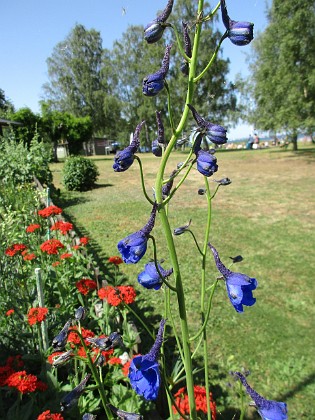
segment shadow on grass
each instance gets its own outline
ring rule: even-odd
[[[105,188],[114,186],[114,184],[95,184],[94,189]]]
[[[315,372],[313,372],[313,373],[307,376],[297,384],[290,390],[289,390],[285,393],[278,395],[280,396],[276,399],[279,401],[286,401],[286,400],[291,398],[297,393],[303,390],[307,386],[315,383]]]

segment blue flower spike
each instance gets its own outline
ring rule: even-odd
[[[287,409],[287,404],[283,402],[279,402],[271,400],[267,400],[261,396],[249,386],[246,379],[242,373],[238,372],[231,372],[233,376],[239,379],[245,388],[248,395],[253,399],[254,403],[253,405],[256,407],[259,414],[263,420],[288,420]]]
[[[107,404],[107,405],[114,414],[119,418],[125,420],[143,420],[143,416],[135,413],[132,413],[121,410],[120,409],[115,407],[111,404]]]
[[[64,397],[60,403],[62,412],[66,410],[68,410],[72,407],[77,403],[79,398],[83,392],[89,379],[91,375],[92,374],[87,374],[80,384],[71,391]]]
[[[188,23],[182,22],[183,35],[184,39],[184,49],[187,56],[187,57],[191,58],[192,56],[192,50],[191,41],[189,35],[188,27]],[[180,69],[182,73],[186,76],[188,76],[189,72],[189,63],[184,59],[181,64]]]
[[[160,264],[157,264],[160,272],[162,276],[162,279],[156,267],[154,262],[151,262],[147,264],[146,263],[144,271],[139,274],[138,277],[138,282],[144,287],[148,289],[152,289],[159,290],[161,287],[163,283],[163,279],[167,278],[169,276],[173,273],[173,269],[168,270],[164,270],[161,266]]]
[[[123,172],[130,168],[134,161],[134,155],[138,149],[140,145],[140,133],[141,129],[145,123],[143,120],[136,128],[134,133],[132,143],[123,150],[116,153],[114,160],[113,168],[115,172]]]
[[[188,104],[187,105],[192,112],[194,118],[199,127],[198,130],[209,138],[211,142],[218,145],[223,144],[225,144],[227,141],[226,133],[226,129],[222,126],[208,122],[198,114],[196,110],[192,105]]]
[[[250,306],[255,304],[256,300],[253,296],[252,291],[255,290],[258,284],[256,279],[241,273],[233,272],[224,266],[220,259],[217,250],[209,242],[209,246],[213,254],[214,258],[217,268],[224,278],[227,290],[228,296],[232,304],[237,312],[242,313],[243,311],[243,305]]]
[[[165,51],[164,57],[163,59],[161,68],[156,72],[145,77],[143,80],[142,93],[146,96],[152,97],[157,95],[164,87],[165,83],[165,78],[167,74],[169,69],[170,55],[170,50],[173,45],[167,45]]]
[[[148,24],[146,26],[144,29],[144,37],[146,41],[150,44],[154,43],[160,40],[163,34],[166,27],[170,26],[170,25],[166,23],[166,21],[170,15],[172,11],[174,0],[169,0],[163,12],[152,21]]]
[[[119,252],[121,253],[123,261],[128,264],[135,264],[139,262],[146,252],[147,248],[147,244],[148,238],[154,226],[157,208],[157,204],[154,203],[151,213],[150,217],[147,223],[143,228],[136,232],[126,237],[120,241],[117,246]]]
[[[250,22],[238,21],[231,20],[228,14],[225,0],[221,0],[221,4],[222,20],[225,27],[227,31],[227,35],[232,43],[238,46],[243,46],[249,44],[253,39],[253,30],[254,24]]]
[[[131,385],[137,394],[142,396],[147,400],[151,401],[157,399],[161,382],[158,359],[163,341],[164,329],[166,321],[162,318],[156,339],[150,351],[145,355],[135,356],[131,362],[128,375],[130,380]]]

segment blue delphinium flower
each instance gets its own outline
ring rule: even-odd
[[[166,321],[163,318],[160,323],[160,327],[154,344],[149,352],[145,355],[136,356],[131,362],[128,375],[130,380],[131,385],[137,394],[143,396],[147,400],[156,400],[158,395],[161,382],[158,360],[161,346],[163,341],[164,327]]]
[[[173,270],[173,269],[168,270],[164,270],[159,263],[158,265],[157,263],[160,274],[157,270],[154,262],[151,262],[147,264],[146,263],[144,271],[139,274],[138,277],[138,282],[143,286],[148,289],[153,289],[157,290],[161,288],[163,281],[163,280],[160,275],[161,274],[163,278],[165,278],[172,274]]]
[[[174,0],[169,0],[163,12],[147,25],[144,29],[144,37],[145,39],[149,44],[157,42],[162,36],[166,27],[170,26],[170,25],[166,23],[166,21],[170,15],[172,11]]]
[[[154,226],[157,208],[156,202],[153,206],[149,220],[147,224],[143,228],[136,232],[128,236],[123,239],[118,243],[117,247],[122,256],[125,263],[130,264],[130,263],[134,264],[140,261],[140,260],[144,255],[147,249],[147,243],[148,237]]]
[[[283,402],[279,402],[271,400],[267,400],[261,396],[249,386],[246,379],[242,373],[238,372],[230,372],[235,376],[240,379],[241,383],[245,386],[246,391],[253,400],[258,412],[263,420],[288,420],[287,409],[287,404]]]
[[[232,43],[238,46],[243,46],[249,44],[253,39],[253,30],[254,24],[249,22],[235,21],[230,18],[228,14],[225,0],[221,0],[221,4],[222,20],[225,27],[227,31],[227,35]]]
[[[114,161],[113,168],[115,172],[122,172],[127,170],[133,164],[134,160],[134,155],[138,149],[140,145],[140,133],[141,129],[145,122],[146,121],[142,121],[136,128],[134,133],[132,142],[124,150],[117,152]]]
[[[226,129],[222,126],[215,124],[213,124],[205,120],[198,114],[196,110],[192,105],[188,104],[187,105],[190,109],[192,112],[194,118],[198,125],[198,129],[200,132],[208,137],[210,141],[217,145],[226,143],[227,141],[226,133]]]
[[[92,374],[87,374],[80,384],[71,391],[64,397],[60,403],[61,407],[61,411],[64,411],[69,409],[74,406],[77,402],[80,396],[83,392],[86,386],[86,384],[89,379],[91,375]]]
[[[166,48],[161,68],[156,72],[147,76],[143,79],[143,83],[142,90],[143,94],[151,97],[156,95],[164,88],[165,82],[165,78],[169,69],[170,54],[170,50],[173,45],[167,45]]]
[[[217,160],[215,156],[207,151],[201,150],[199,150],[197,154],[197,170],[202,174],[207,177],[210,177],[215,172],[218,170]]]
[[[69,333],[69,329],[71,325],[72,321],[70,318],[66,323],[62,329],[58,334],[53,340],[52,342],[52,346],[54,349],[55,350],[61,350],[65,347],[67,340],[68,335]]]
[[[232,304],[237,312],[243,312],[243,305],[250,306],[254,305],[256,300],[253,296],[252,291],[256,289],[257,285],[257,280],[246,275],[241,273],[233,272],[226,268],[223,264],[220,259],[217,250],[209,242],[209,246],[213,254],[216,265],[218,269],[224,278],[227,290],[228,296]]]
[[[187,56],[187,57],[191,58],[192,56],[192,52],[191,41],[189,36],[188,27],[188,23],[182,22],[183,33],[184,41],[184,49]],[[184,59],[181,64],[180,69],[182,73],[186,76],[189,74],[189,63]]]

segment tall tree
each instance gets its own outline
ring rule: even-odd
[[[249,121],[254,123],[256,127],[264,130],[285,131],[290,135],[295,149],[297,149],[297,136],[300,131],[314,132],[315,123],[315,13],[314,2],[309,0],[274,0],[268,12],[268,25],[266,29],[256,40],[254,51],[255,53],[254,60],[251,67],[252,75],[249,82],[255,103],[254,109],[249,113]]]
[[[14,111],[14,107],[10,100],[7,98],[6,97],[4,90],[0,88],[0,117],[5,118],[7,118],[9,113],[15,112]]]
[[[104,130],[106,125],[106,121],[103,104],[106,91],[106,84],[102,77],[102,59],[103,55],[102,40],[99,32],[93,29],[87,30],[83,25],[77,24],[71,31],[65,40],[56,45],[51,56],[47,60],[49,82],[43,86],[46,102],[51,109],[70,113],[77,117],[81,117],[90,116],[93,123],[94,131]]]

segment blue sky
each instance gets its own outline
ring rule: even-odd
[[[103,47],[111,48],[114,40],[120,39],[129,25],[138,24],[144,25],[155,17],[157,11],[165,7],[167,0],[58,0],[51,1],[36,0],[0,0],[1,10],[1,25],[0,42],[1,48],[0,87],[17,108],[27,106],[35,112],[39,112],[38,102],[41,98],[42,92],[42,85],[48,80],[46,60],[51,54],[55,45],[66,37],[76,23],[82,24],[88,29],[94,28],[100,32],[103,40]],[[232,19],[250,21],[255,24],[254,31],[262,31],[266,26],[266,20],[265,13],[267,0],[226,0],[229,13]],[[244,75],[248,75],[247,56],[251,50],[250,46],[238,47],[225,40],[223,47],[223,55],[230,58],[230,77],[232,81],[238,72]],[[234,129],[230,130],[229,135],[230,140],[248,135],[251,127],[240,125]],[[221,21],[218,26],[224,31]],[[192,0],[197,6],[198,0]],[[217,4],[211,1],[212,6]]]

